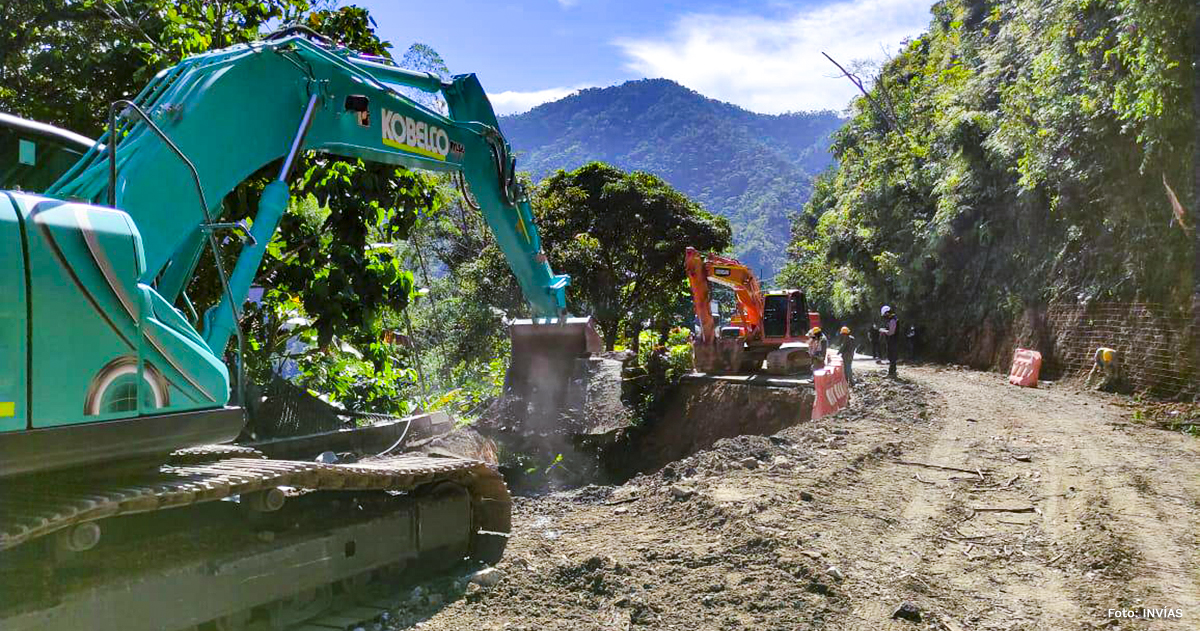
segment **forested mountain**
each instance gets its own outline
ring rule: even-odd
[[[701,204],[707,210],[728,218],[734,231],[736,256],[769,277],[782,267],[789,233],[789,216],[799,212],[809,196],[811,178],[831,164],[828,149],[831,133],[844,122],[833,111],[766,115],[749,112],[734,105],[710,99],[667,79],[647,79],[607,88],[588,89],[555,102],[544,104],[526,113],[502,118],[500,125],[518,153],[518,169],[531,171],[536,182],[559,169],[573,169],[590,161],[602,161],[626,170],[643,170],[657,175]]]
[[[794,259],[782,278],[814,289],[823,309],[840,316],[864,318],[884,303],[899,305],[902,317],[929,330],[929,341],[944,356],[980,364],[1005,360],[999,340],[1009,339],[1018,320],[1036,323],[1048,307],[1096,301],[1144,301],[1164,303],[1186,314],[1194,286],[1192,228],[1200,194],[1197,141],[1200,104],[1200,7],[1192,0],[945,0],[934,5],[930,28],[884,65],[868,98],[855,99],[851,121],[837,133],[832,147],[838,170],[817,179],[807,212],[795,226]],[[1193,213],[1191,219],[1173,206],[1167,184]]]

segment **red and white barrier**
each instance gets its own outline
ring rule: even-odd
[[[842,409],[849,405],[850,389],[846,379],[841,357],[835,353],[828,353],[826,359],[825,368],[813,372],[813,378],[815,389],[815,399],[812,416],[814,420]]]
[[[1041,352],[1018,348],[1014,353],[1009,379],[1010,384],[1026,387],[1037,387],[1042,359]]]

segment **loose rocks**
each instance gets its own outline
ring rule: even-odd
[[[903,619],[915,622],[920,622],[922,618],[920,610],[915,604],[906,601],[899,606],[892,615],[892,619]]]
[[[482,587],[492,587],[498,584],[504,577],[503,571],[494,568],[486,568],[472,574],[467,577],[469,583],[478,585]]]

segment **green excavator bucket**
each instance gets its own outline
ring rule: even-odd
[[[494,419],[503,430],[530,437],[602,436],[628,426],[631,418],[621,400],[623,362],[618,354],[606,354],[593,318],[568,318],[552,322],[516,320],[511,327],[512,354],[499,410]]]

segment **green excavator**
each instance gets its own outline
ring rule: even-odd
[[[470,204],[482,213],[528,300],[534,318],[513,324],[513,356],[505,391],[508,415],[563,423],[570,432],[589,432],[598,420],[589,418],[589,359],[601,346],[591,319],[566,316],[566,278],[551,271],[509,146],[475,75],[445,80],[346,49],[306,30],[291,28],[257,42],[195,56],[159,73],[135,99],[111,104],[109,131],[96,142],[46,125],[0,116],[0,374],[0,629],[184,629],[254,625],[284,629],[373,575],[450,565],[468,558],[492,564],[505,548],[512,500],[496,468],[474,460],[395,453],[395,449],[350,463],[273,459],[254,449],[230,444],[246,424],[243,372],[223,359],[241,349],[240,312],[273,233],[289,205],[289,176],[300,152],[313,151],[459,175]],[[249,226],[231,224],[223,217],[221,200],[244,179],[272,162],[280,165]],[[217,263],[221,302],[198,315],[186,292],[206,249]],[[422,105],[402,94],[410,88],[443,96],[448,115]],[[223,270],[220,248],[238,247],[228,232],[243,232],[235,265]]]

